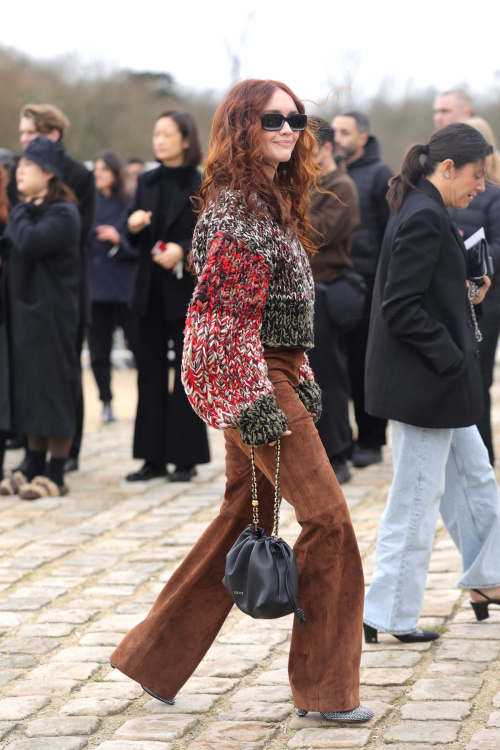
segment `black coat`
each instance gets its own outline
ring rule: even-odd
[[[162,199],[167,202],[164,211],[165,219],[162,226],[156,226],[155,217],[160,213],[161,172],[162,166],[139,176],[138,185],[132,212],[139,209],[152,212],[152,223],[138,234],[129,236],[131,243],[138,247],[140,252],[139,265],[132,300],[132,309],[142,316],[147,314],[152,284],[153,265],[156,273],[160,274],[166,321],[184,320],[195,285],[195,278],[185,267],[182,279],[178,279],[171,271],[156,267],[152,260],[151,250],[158,240],[177,243],[182,247],[186,258],[190,250],[193,234],[197,219],[191,199],[199,190],[201,182],[201,174],[195,169],[182,167],[175,170],[175,179],[171,182],[172,194]]]
[[[457,428],[476,424],[483,411],[483,398],[478,345],[475,339],[466,292],[466,258],[463,243],[447,212],[439,191],[423,177],[416,188],[409,192],[399,212],[391,215],[383,243],[378,271],[376,276],[366,363],[366,408],[369,414],[421,427],[438,428]]]
[[[81,274],[80,273],[79,303],[80,315],[79,324],[83,326],[89,325],[91,321],[90,304],[90,284],[88,254],[88,245],[94,220],[96,199],[96,193],[93,173],[83,164],[64,153],[63,164],[63,181],[75,194],[78,200],[78,207],[81,219],[81,228],[79,241]],[[11,205],[15,206],[19,201],[15,171],[9,183],[7,192]]]
[[[79,319],[80,249],[81,220],[77,207],[70,201],[36,206],[32,203],[19,203],[14,208],[1,243],[3,290],[5,302],[5,321],[0,327],[0,342],[8,339],[10,346],[1,352],[0,369],[0,429],[11,429],[18,433],[60,437],[73,435],[76,427],[76,412],[79,384],[79,374],[76,341]]]
[[[384,234],[390,213],[386,198],[388,190],[388,182],[392,175],[390,168],[381,160],[378,142],[374,136],[369,136],[363,157],[348,165],[348,173],[356,185],[359,197],[359,204],[361,224],[352,244],[351,257],[355,270],[367,277],[374,277],[377,267]]]
[[[98,190],[96,215],[89,246],[89,255],[91,286],[91,296],[92,302],[108,302],[129,304],[138,263],[138,250],[130,244],[126,228],[126,224],[128,216],[128,206],[123,204],[116,196],[112,195],[108,197],[104,196]],[[120,244],[114,248],[111,242],[99,240],[96,231],[96,227],[102,225],[110,225],[116,228],[120,235]]]

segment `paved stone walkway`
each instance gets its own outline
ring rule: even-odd
[[[212,648],[171,708],[145,695],[139,686],[108,666],[108,656],[130,627],[142,620],[164,583],[217,512],[225,485],[222,436],[212,433],[213,459],[192,484],[172,485],[159,480],[141,486],[125,484],[122,477],[137,464],[130,460],[131,422],[120,422],[87,435],[79,474],[70,475],[71,496],[28,503],[9,498],[0,500],[0,747],[15,750],[79,750],[86,747],[107,750],[233,750],[332,748],[423,750],[438,746],[447,750],[500,750],[500,611],[493,612],[488,622],[476,624],[465,594],[455,588],[461,561],[442,525],[438,529],[423,610],[422,625],[441,630],[442,636],[436,644],[403,644],[383,634],[378,645],[364,646],[361,678],[363,703],[372,707],[376,715],[371,725],[352,727],[323,722],[317,713],[299,720],[293,713],[286,667],[292,620],[254,621],[234,609]],[[345,489],[369,582],[372,566],[377,527],[391,479],[390,449],[383,464],[357,472]],[[282,535],[292,542],[299,531],[290,508],[283,503]],[[11,466],[20,455],[9,453],[8,461]]]

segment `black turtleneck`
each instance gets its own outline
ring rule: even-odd
[[[154,220],[154,235],[156,239],[166,239],[161,235],[166,222],[168,205],[173,191],[178,183],[181,168],[177,167],[167,167],[160,163],[160,191],[157,216]]]

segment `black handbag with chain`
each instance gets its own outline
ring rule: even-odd
[[[279,480],[280,462],[280,440],[276,446],[275,501],[274,506],[274,527],[271,535],[263,528],[258,526],[258,503],[254,451],[251,447],[253,523],[248,525],[240,535],[227,555],[225,573],[223,584],[238,608],[255,619],[274,619],[294,613],[301,625],[306,626],[305,613],[297,606],[298,575],[296,559],[291,547],[282,539],[278,537],[280,507],[281,501]]]

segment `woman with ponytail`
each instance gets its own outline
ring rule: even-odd
[[[380,524],[373,579],[365,601],[365,639],[376,643],[378,630],[388,632],[405,642],[437,639],[437,633],[417,629],[439,511],[463,559],[463,574],[458,586],[471,590],[472,605],[478,619],[486,619],[489,600],[500,600],[500,512],[498,488],[486,448],[475,425],[482,414],[483,402],[478,343],[481,337],[477,324],[481,303],[490,284],[488,277],[480,288],[468,281],[466,251],[459,233],[451,221],[447,209],[467,207],[485,188],[485,178],[491,159],[492,148],[477,130],[460,122],[436,131],[427,144],[414,144],[406,154],[401,171],[391,180],[388,199],[392,214],[385,235],[376,279],[367,360],[367,410],[373,415],[392,420],[394,479]]]

